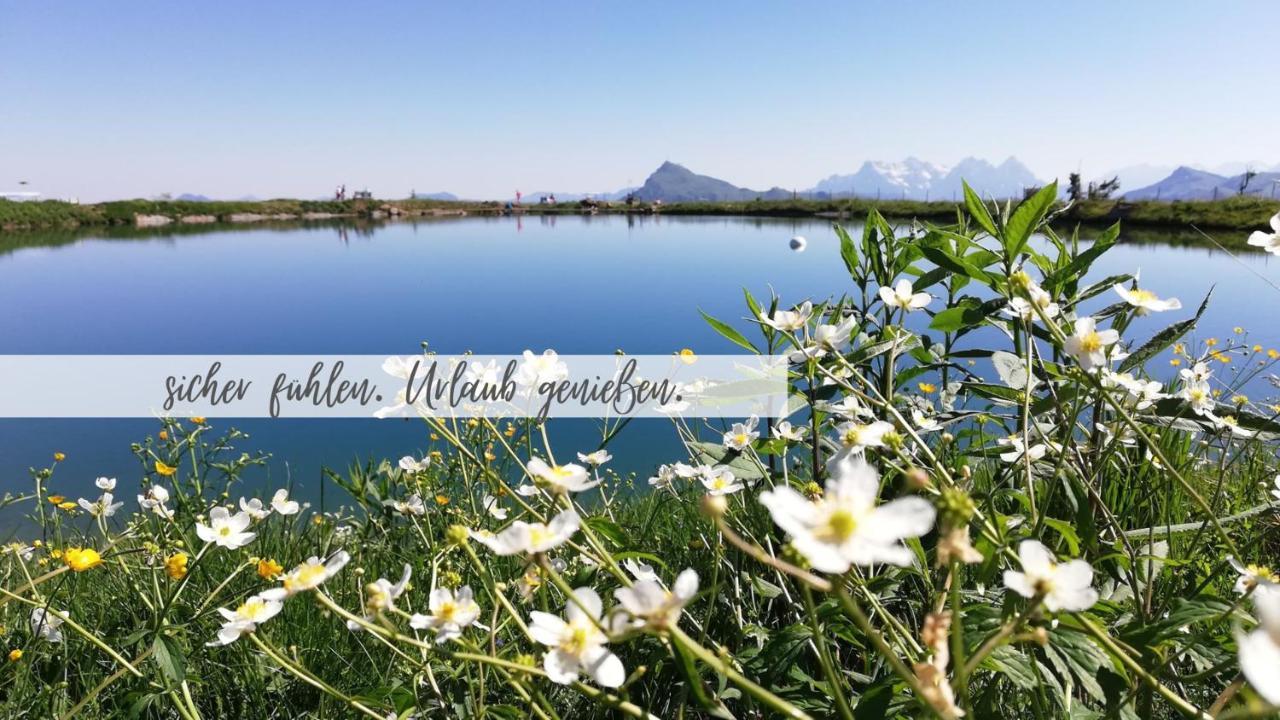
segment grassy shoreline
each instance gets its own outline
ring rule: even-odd
[[[132,200],[80,205],[55,201],[32,203],[0,200],[0,232],[95,226],[170,226],[350,218],[436,217],[470,215],[498,215],[509,211],[497,201],[367,200],[332,201],[279,199],[264,201],[218,201],[202,202]],[[864,218],[874,209],[887,218],[947,219],[956,217],[962,207],[951,201],[870,200],[858,199],[672,203],[664,205],[611,203],[589,206],[577,202],[554,205],[527,205],[514,209],[519,213],[533,215],[598,213],[726,216]],[[1186,229],[1192,227],[1245,230],[1264,228],[1271,216],[1280,211],[1280,201],[1237,197],[1214,201],[1159,202],[1085,201],[1066,208],[1058,217],[1059,223],[1110,224],[1121,220],[1129,227]]]

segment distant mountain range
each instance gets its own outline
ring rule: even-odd
[[[448,192],[421,193],[414,192],[412,199],[447,201],[458,201],[460,197]]]
[[[1145,187],[1123,193],[1126,200],[1211,200],[1240,194],[1245,175],[1241,173],[1233,176],[1223,175],[1182,165],[1175,169],[1165,178]],[[1258,172],[1249,182],[1243,194],[1271,198],[1280,197],[1280,171]]]
[[[950,167],[910,157],[900,162],[865,162],[857,172],[849,175],[832,175],[805,192],[805,196],[838,197],[881,197],[887,199],[932,200],[959,199],[962,195],[962,181],[966,182],[983,197],[1004,198],[1022,198],[1025,189],[1044,185],[1027,167],[1012,156],[996,167],[985,160],[969,157]]]

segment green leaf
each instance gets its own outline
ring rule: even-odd
[[[585,525],[597,534],[608,540],[616,546],[621,547],[627,545],[627,537],[625,531],[616,523],[604,517],[597,516],[588,518],[583,521]]]
[[[841,256],[847,270],[852,278],[857,279],[858,275],[858,252],[853,240],[845,228],[837,224],[833,226],[840,243],[840,250]]]
[[[176,639],[166,635],[160,635],[153,644],[154,656],[164,675],[168,680],[175,684],[185,681],[185,656]]]
[[[1044,283],[1047,287],[1054,288],[1065,287],[1067,283],[1084,276],[1092,265],[1094,261],[1114,245],[1118,239],[1120,227],[1116,222],[1094,241],[1093,245],[1081,252],[1066,265],[1049,276]]]
[[[930,329],[938,330],[944,332],[954,332],[966,327],[974,326],[982,322],[986,316],[981,313],[982,303],[977,298],[965,297],[959,300],[951,307],[935,314],[929,325]]]
[[[700,310],[700,313],[709,325],[727,339],[743,348],[751,351],[756,354],[760,354],[760,352],[755,346],[736,330],[727,324]]]
[[[1148,360],[1172,345],[1188,332],[1193,329],[1206,309],[1212,293],[1212,288],[1200,305],[1194,317],[1173,324],[1158,333],[1122,361],[1119,367],[1120,373],[1142,366]]]
[[[993,236],[999,236],[995,223],[983,202],[967,183],[962,181],[966,208],[975,221],[988,233]]]
[[[1005,227],[1003,242],[1006,251],[1010,258],[1016,257],[1024,248],[1034,231],[1038,228],[1057,198],[1057,185],[1056,181],[1047,185],[1018,205],[1011,214]]]

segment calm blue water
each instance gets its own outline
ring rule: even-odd
[[[772,288],[788,303],[852,291],[828,222],[816,220],[594,217],[464,219],[387,225],[359,232],[334,226],[291,228],[250,227],[181,235],[101,232],[76,239],[49,235],[49,244],[13,248],[0,239],[0,354],[91,354],[412,353],[423,340],[439,352],[515,353],[552,347],[561,353],[667,353],[687,346],[705,353],[735,351],[700,319],[699,308],[730,322],[743,317],[742,287],[766,298]],[[1127,335],[1139,337],[1189,313],[1213,284],[1218,288],[1199,335],[1228,336],[1236,324],[1250,328],[1252,342],[1280,348],[1280,326],[1272,313],[1280,294],[1243,265],[1280,284],[1280,267],[1267,255],[1230,256],[1220,251],[1149,244],[1117,246],[1097,265],[1097,276],[1141,269],[1144,287],[1181,298],[1187,308],[1138,325]],[[158,428],[151,420],[0,420],[0,492],[29,487],[26,468],[46,464],[55,450],[69,455],[59,470],[55,490],[72,496],[91,493],[93,477],[110,474],[131,488],[140,474],[128,446]],[[277,484],[288,478],[314,492],[322,466],[344,467],[355,459],[395,457],[427,447],[426,432],[420,422],[360,420],[255,420],[234,423],[253,435],[244,448],[271,451],[274,461],[252,480]],[[611,445],[617,469],[644,473],[679,450],[664,421],[637,421]],[[590,422],[561,423],[552,430],[559,454],[594,447],[599,435]],[[808,251],[795,254],[786,243],[793,233],[809,237]]]

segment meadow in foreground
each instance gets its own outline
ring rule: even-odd
[[[992,207],[967,194],[967,215],[953,225],[895,228],[873,213],[860,240],[836,229],[853,285],[845,297],[793,304],[747,296],[744,321],[707,320],[743,351],[789,356],[795,412],[783,421],[748,419],[722,429],[672,416],[689,454],[661,466],[647,483],[609,472],[609,443],[626,421],[605,423],[598,448],[550,448],[544,428],[526,419],[425,419],[432,452],[332,475],[351,497],[344,511],[316,514],[280,490],[264,498],[241,497],[239,477],[263,459],[236,451],[236,431],[221,436],[202,418],[168,421],[137,447],[139,478],[98,480],[99,497],[61,497],[56,464],[33,472],[33,491],[19,498],[39,525],[0,557],[0,615],[8,661],[0,672],[0,705],[6,717],[292,718],[297,717],[843,717],[1268,717],[1280,706],[1280,580],[1269,568],[1276,550],[1278,406],[1243,392],[1263,385],[1280,352],[1250,344],[1243,327],[1224,340],[1191,340],[1199,315],[1158,294],[1159,278],[1086,279],[1091,264],[1116,241],[1117,227],[1086,247],[1049,229],[1052,186],[1015,207]],[[1131,320],[1150,313],[1176,318],[1150,337],[1131,337]],[[554,355],[530,357],[531,373],[557,373]],[[1276,251],[1277,237],[1258,231],[1249,242]],[[1044,232],[1048,253],[1029,241]]]

